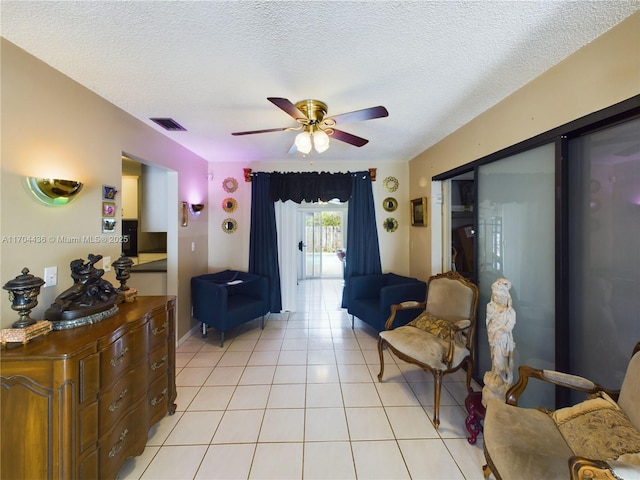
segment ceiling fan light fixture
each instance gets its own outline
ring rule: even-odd
[[[303,131],[296,136],[295,140],[295,144],[298,151],[304,154],[309,154],[312,148],[312,142],[311,135],[308,131]]]
[[[329,147],[329,136],[324,131],[320,130],[315,130],[313,133],[313,142],[315,150],[319,153],[326,151]]]

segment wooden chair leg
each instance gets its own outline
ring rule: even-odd
[[[378,343],[378,349],[380,361],[380,371],[378,375],[378,379],[380,383],[382,380],[383,375],[384,371],[384,361],[383,346],[383,342],[382,338],[379,338]]]
[[[439,427],[440,423],[439,412],[441,391],[442,381],[442,372],[436,371],[433,372],[434,376],[434,417],[433,421],[436,431]]]
[[[466,376],[466,381],[467,393],[471,393],[472,391],[471,385],[473,369],[473,361],[474,360],[471,359],[467,360],[467,364],[466,369],[467,367]]]

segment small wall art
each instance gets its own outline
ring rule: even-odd
[[[397,200],[392,197],[388,197],[384,199],[383,203],[383,207],[385,211],[392,212],[396,210],[397,206]]]
[[[223,220],[221,227],[224,232],[229,234],[234,233],[237,229],[237,223],[235,219],[231,218],[227,218]]]
[[[114,233],[116,229],[116,220],[113,218],[104,218],[103,216],[102,221],[102,233]]]
[[[415,199],[411,200],[411,222],[412,226],[427,226],[428,224],[427,197],[422,197]]]
[[[181,223],[182,227],[187,227],[188,225],[188,213],[189,211],[187,202],[182,202],[181,207]]]
[[[116,206],[115,202],[102,202],[102,213],[103,217],[115,217],[116,211]]]
[[[106,200],[114,200],[116,196],[117,192],[116,188],[114,186],[104,185],[102,187],[103,195],[103,199]]]
[[[236,179],[232,177],[228,177],[222,182],[223,188],[227,193],[232,193],[236,191],[238,187],[238,183]]]
[[[396,231],[398,227],[398,223],[396,219],[392,217],[388,217],[390,218],[385,219],[383,225],[386,231],[391,233]]]
[[[385,189],[390,192],[395,192],[399,187],[399,182],[396,178],[392,176],[388,176],[383,180],[383,184]]]
[[[235,199],[230,197],[226,197],[222,202],[222,207],[224,211],[230,213],[235,211],[237,207],[237,203]]]

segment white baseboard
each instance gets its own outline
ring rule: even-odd
[[[191,328],[186,334],[177,341],[177,347],[179,347],[185,342],[195,333],[199,331],[200,331],[200,322],[199,322]]]

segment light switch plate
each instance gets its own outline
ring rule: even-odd
[[[42,286],[45,288],[55,286],[57,283],[57,267],[53,266],[54,267],[45,267],[44,272],[44,276],[45,284]]]

